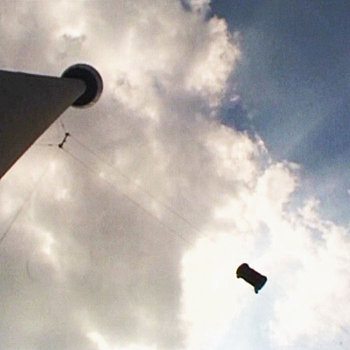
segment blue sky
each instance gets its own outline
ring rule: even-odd
[[[228,103],[224,108],[226,120],[233,118],[243,128],[250,128],[259,133],[273,156],[278,159],[287,159],[302,165],[302,182],[303,192],[316,195],[321,201],[321,210],[332,219],[347,223],[350,201],[347,191],[350,187],[349,179],[350,139],[349,99],[350,85],[349,52],[350,23],[348,19],[350,5],[349,1],[261,1],[247,0],[227,1],[217,0],[212,2],[212,12],[226,19],[231,31],[240,31],[242,39],[241,43],[244,58],[238,67],[234,79],[241,97],[241,105],[233,107]],[[246,116],[250,116],[250,120],[244,120]]]

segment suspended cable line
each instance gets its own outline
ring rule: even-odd
[[[47,172],[48,171],[51,160],[47,162],[47,164],[35,183],[32,189],[25,199],[22,204],[13,217],[8,226],[5,230],[1,236],[0,241],[0,246],[2,243],[5,239],[15,223],[23,211],[26,206],[29,202],[38,188]],[[55,157],[54,155],[53,160],[55,160],[58,154],[58,152],[56,152]]]
[[[96,175],[101,178],[95,168],[92,167],[75,155],[63,147],[67,141],[68,137],[75,141],[78,145],[98,159],[103,164],[114,170],[122,177],[132,184],[141,192],[153,200],[173,215],[185,223],[197,234],[201,233],[189,220],[184,217],[173,208],[165,202],[161,200],[141,186],[114,165],[109,162],[92,149],[79,140],[79,139],[69,132],[67,130],[62,120],[59,120],[61,127],[65,134],[63,140],[58,144],[46,144],[49,146],[57,146],[85,168]],[[146,214],[154,219],[161,225],[188,244],[192,246],[194,245],[177,231],[169,226],[142,205],[121,190],[116,188],[115,184],[105,178],[102,179],[107,183],[116,191],[117,191],[125,197],[136,206],[146,213]]]
[[[174,229],[170,227],[150,211],[136,201],[121,190],[116,188],[115,184],[109,181],[105,178],[103,178],[104,181],[113,188],[114,191],[119,193],[120,194],[140,209],[150,217],[157,221],[160,225],[167,229],[170,232],[182,240],[187,244],[193,247],[193,243],[186,239],[184,236]],[[87,164],[68,150],[64,148],[61,149],[82,166],[88,170],[99,178],[101,178],[96,170]]]
[[[34,146],[41,146],[50,147],[57,146],[57,144],[49,143],[37,143],[39,144],[34,144]]]
[[[59,120],[61,128],[62,128],[64,132],[64,136],[61,142],[59,143],[38,143],[34,145],[37,146],[43,146],[52,147],[57,146],[60,148],[64,147],[63,146],[67,141],[68,137],[72,136],[71,135],[66,129],[64,124],[62,120]]]
[[[45,175],[48,170],[50,163],[50,161],[49,161],[30,192],[23,202],[22,204],[10,222],[8,226],[3,233],[0,238],[0,246],[5,239],[15,223],[23,211],[25,207],[31,199],[34,194],[38,188]],[[50,147],[57,146],[61,149],[65,143],[70,135],[66,130],[64,125],[62,121],[59,122],[61,126],[65,132],[65,134],[63,140],[58,144],[52,143],[48,143],[38,144],[36,145]],[[58,154],[57,151],[56,153],[53,160],[57,159]]]
[[[193,230],[198,233],[200,232],[190,221],[185,218],[166,203],[160,200],[151,193],[146,190],[125,174],[104,159],[96,152],[87,146],[66,130],[64,123],[60,120],[60,125],[65,133],[61,143],[56,143],[38,144],[36,145],[51,147],[56,146],[67,154],[82,166],[96,175],[101,178],[96,170],[65,148],[64,146],[68,139],[70,137],[84,149],[95,156],[101,163],[105,164],[116,171],[121,176],[130,182],[139,190],[155,201],[176,217],[184,222]],[[193,247],[193,243],[188,240],[180,233],[176,230],[170,227],[163,221],[154,214],[124,192],[116,187],[114,183],[104,178],[102,179],[117,192],[150,217],[163,227],[188,245]],[[29,193],[1,236],[0,241],[0,245],[1,245],[17,220],[39,187],[48,170],[51,161],[48,161],[48,163],[36,181],[32,189]],[[55,156],[50,158],[56,159],[58,155],[57,151]]]
[[[62,119],[59,119],[59,122],[62,128],[65,133],[67,132],[67,129],[66,129]]]
[[[114,165],[102,158],[99,154],[89,147],[84,144],[73,135],[70,135],[72,139],[80,145],[80,146],[93,155],[101,162],[117,172],[121,176],[129,182],[133,184],[137,189],[162,206],[162,207],[182,221],[186,223],[196,234],[201,233],[191,222],[169,205],[145,189],[128,176],[125,174]]]
[[[117,173],[123,178],[125,179],[141,192],[150,198],[170,213],[175,216],[187,225],[191,230],[197,234],[201,234],[201,231],[192,224],[192,222],[185,217],[170,205],[163,200],[160,199],[140,185],[134,180],[127,175],[116,166],[109,161],[99,155],[96,151],[89,147],[81,141],[72,133],[68,132],[62,119],[59,119],[59,123],[62,129],[65,134],[63,140],[58,144],[41,144],[39,145],[56,146],[62,149],[67,140],[69,136],[72,139],[81,147],[94,156],[102,163],[112,169]],[[184,128],[188,131],[191,131],[185,124]],[[187,198],[184,199],[189,202]]]

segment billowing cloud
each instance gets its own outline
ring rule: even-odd
[[[208,12],[210,9],[210,5],[211,1],[209,0],[181,0],[182,5],[183,3],[184,8],[189,10],[194,11],[198,14],[205,16]]]
[[[317,202],[310,200],[297,211],[290,211],[278,205],[286,200],[295,183],[294,176],[287,167],[273,165],[261,175],[254,188],[248,192],[244,190],[236,200],[228,200],[226,205],[217,208],[219,214],[214,226],[202,231],[206,236],[198,240],[194,249],[187,253],[183,259],[184,317],[190,328],[190,349],[210,348],[209,344],[240,344],[244,344],[249,348],[259,346],[259,337],[269,341],[269,348],[278,349],[291,349],[300,346],[310,349],[326,348],[348,339],[347,329],[349,325],[347,302],[350,279],[346,271],[349,267],[348,251],[350,242],[348,229],[321,218],[317,212]],[[234,279],[235,267],[246,261],[268,275],[268,283],[253,302],[252,287],[238,286]],[[268,179],[274,183],[286,186],[284,191],[264,192],[259,187]],[[242,322],[249,318],[249,328]],[[225,220],[225,226],[219,226],[221,220]]]
[[[0,57],[3,68],[59,75],[70,64],[83,61],[94,65],[104,78],[105,90],[101,100],[90,110],[68,110],[62,119],[71,136],[65,145],[65,152],[42,144],[60,142],[64,130],[57,122],[0,182],[0,219],[4,230],[16,215],[16,220],[0,245],[1,310],[0,335],[5,349],[114,349],[131,350],[223,348],[247,311],[259,306],[250,288],[234,278],[234,269],[245,260],[268,275],[269,281],[260,295],[270,307],[261,318],[250,323],[257,328],[263,328],[271,347],[292,346],[306,336],[311,348],[320,349],[311,341],[316,333],[321,341],[332,341],[349,321],[344,309],[335,315],[329,301],[332,297],[344,302],[349,282],[340,275],[349,264],[346,254],[348,245],[346,229],[321,218],[310,201],[301,209],[289,208],[290,197],[298,185],[298,166],[289,162],[273,162],[258,135],[252,136],[220,124],[216,117],[230,77],[241,55],[237,40],[228,31],[224,20],[214,17],[206,19],[202,11],[209,5],[208,1],[191,1],[191,12],[178,1],[86,1],[2,2],[1,31],[7,34],[0,41],[6,55]],[[313,298],[315,285],[321,282],[323,275],[314,272],[321,267],[331,276],[326,287]],[[322,330],[332,321],[332,331],[327,334]]]

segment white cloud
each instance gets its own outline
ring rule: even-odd
[[[332,345],[336,339],[341,339],[349,325],[347,301],[350,282],[347,271],[350,263],[348,253],[350,241],[348,230],[324,220],[307,203],[300,216],[283,210],[276,212],[274,205],[269,204],[269,200],[276,200],[276,193],[270,196],[257,192],[243,196],[235,207],[229,205],[231,216],[226,226],[231,228],[229,232],[223,231],[217,222],[217,231],[209,235],[212,239],[203,239],[185,256],[183,277],[184,293],[184,319],[188,322],[189,328],[190,349],[201,349],[216,338],[233,337],[232,332],[240,326],[241,320],[248,311],[255,297],[251,288],[245,288],[240,282],[235,282],[234,272],[239,264],[246,261],[257,267],[268,276],[268,281],[255,304],[255,314],[266,312],[265,304],[270,306],[268,312],[257,321],[252,321],[250,332],[264,332],[265,340],[269,339],[271,348],[284,349],[305,346],[309,349],[326,348]],[[249,195],[272,211],[274,215],[267,215],[262,217],[251,215],[245,224],[239,223],[245,220],[244,214],[245,202],[251,203]],[[236,341],[255,346],[254,337],[250,339],[244,334],[234,334]],[[274,181],[284,183],[283,179],[275,172]],[[258,224],[264,219],[264,227]],[[289,172],[285,168],[283,177]],[[319,237],[315,237],[315,228]],[[285,198],[283,192],[280,197]],[[253,204],[248,209],[253,209]]]
[[[295,164],[271,161],[262,140],[220,125],[215,119],[228,79],[240,57],[240,49],[235,39],[228,33],[225,21],[214,18],[204,20],[203,11],[210,5],[208,1],[191,1],[191,7],[199,11],[187,11],[176,1],[125,1],[86,1],[2,2],[1,45],[7,54],[0,57],[1,64],[5,68],[58,75],[69,65],[80,61],[89,62],[98,68],[104,78],[105,90],[101,100],[90,110],[68,110],[64,117],[66,126],[74,137],[67,139],[66,149],[80,159],[87,167],[53,148],[34,146],[0,182],[0,218],[3,228],[13,217],[26,197],[28,202],[0,247],[0,297],[4,306],[0,320],[0,335],[5,349],[179,349],[218,348],[230,335],[248,309],[262,307],[257,300],[266,300],[271,310],[250,325],[264,330],[272,348],[295,346],[304,336],[310,341],[309,349],[320,349],[313,340],[316,333],[320,342],[334,339],[349,322],[345,298],[349,283],[343,272],[349,267],[347,229],[320,218],[313,200],[299,210],[287,209],[290,197],[298,184]],[[235,268],[245,260],[268,276],[268,282],[257,299],[251,288],[234,277]],[[59,142],[63,132],[57,123],[38,142]],[[316,291],[324,276],[319,269],[327,273],[327,285]],[[328,301],[334,298],[345,306],[338,310]],[[322,331],[332,322],[330,333]],[[87,146],[100,156],[92,155]]]
[[[288,271],[292,282],[290,290],[281,299],[276,301],[275,308],[275,318],[271,323],[272,336],[282,345],[287,345],[299,338],[305,337],[310,341],[314,338],[314,347],[322,345],[322,342],[330,342],[337,336],[343,335],[342,327],[348,327],[350,320],[347,314],[347,293],[350,283],[346,271],[350,263],[347,254],[350,242],[348,234],[346,229],[320,218],[316,211],[307,204],[303,213],[307,215],[297,219],[294,226],[294,240],[289,242],[289,250],[294,252],[293,258],[299,265],[295,271]]]
[[[71,64],[82,61],[96,65],[104,78],[105,90],[101,100],[92,110],[67,112],[65,121],[69,131],[130,177],[129,181],[92,155],[72,138],[66,143],[67,149],[93,167],[115,186],[116,190],[62,153],[55,155],[53,149],[34,146],[2,180],[2,223],[8,223],[16,212],[26,195],[31,193],[35,181],[40,178],[37,188],[1,246],[1,278],[7,286],[0,291],[5,307],[0,324],[3,345],[8,349],[29,348],[37,349],[92,348],[110,345],[117,348],[142,347],[176,347],[182,345],[185,333],[178,319],[181,284],[179,272],[184,243],[120,193],[125,193],[159,217],[171,228],[181,231],[187,226],[158,203],[161,199],[184,215],[183,207],[193,208],[192,193],[201,198],[200,177],[210,183],[211,157],[201,141],[202,129],[206,127],[204,119],[211,109],[207,101],[219,100],[238,53],[222,22],[215,19],[206,23],[199,15],[186,13],[178,2],[148,1],[128,2],[50,1],[30,3],[3,3],[7,16],[0,24],[11,38],[11,46],[2,40],[8,55],[1,57],[2,67],[11,69],[58,74]],[[60,126],[53,126],[39,142],[54,142],[60,140]],[[200,224],[209,208],[204,205],[188,215]],[[207,56],[214,46],[228,52],[226,57]],[[87,336],[96,330],[105,343],[94,344]],[[192,71],[210,74],[204,82],[195,77],[189,78]],[[48,162],[52,162],[44,176],[39,178]],[[151,203],[148,192],[160,199]],[[218,69],[218,79],[214,75],[213,59]],[[197,170],[200,165],[203,172],[198,178]],[[13,23],[18,30],[10,31]],[[205,157],[210,162],[202,166]]]
[[[205,15],[209,10],[211,1],[209,0],[183,0],[183,1],[186,5],[190,7],[190,9],[197,12],[197,13]]]

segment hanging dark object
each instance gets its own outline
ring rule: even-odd
[[[249,265],[245,263],[242,263],[238,268],[236,272],[237,278],[242,278],[247,282],[253,286],[254,286],[255,293],[259,293],[258,292],[265,284],[268,278],[264,276],[259,273],[253,269],[249,267]]]
[[[65,132],[65,135],[63,139],[58,145],[59,148],[63,148],[63,147],[66,142],[68,137],[71,136],[69,132]]]

